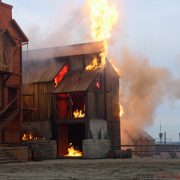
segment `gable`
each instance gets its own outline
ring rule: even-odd
[[[17,32],[19,39],[20,37],[21,42],[25,42],[24,43],[29,41],[27,37],[20,27],[17,22],[13,19],[12,21],[12,25],[16,31],[16,34]]]
[[[0,30],[0,67],[1,71],[11,71],[12,69],[12,63],[14,51],[16,47],[16,43],[9,32],[6,30]]]
[[[10,46],[10,42],[14,47],[16,44],[16,43],[14,39],[10,33],[7,29],[2,29],[4,30],[0,30],[0,36],[1,42],[2,40],[5,44],[5,42],[9,44]]]

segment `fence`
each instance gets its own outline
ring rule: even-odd
[[[151,144],[149,145],[121,145],[121,149],[131,149],[133,154],[141,157],[153,157],[158,156],[164,158],[180,158],[180,144]]]

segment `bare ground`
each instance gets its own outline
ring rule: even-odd
[[[107,180],[132,179],[136,180],[147,179],[180,179],[180,159],[161,159],[145,158],[140,159],[114,159],[92,160],[69,160],[53,160],[37,162],[33,162],[14,164],[0,165],[0,179],[4,180],[9,179],[36,180],[49,180],[53,179],[62,180]]]

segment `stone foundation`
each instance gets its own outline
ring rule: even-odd
[[[86,159],[95,159],[108,158],[110,154],[110,140],[98,140],[86,139],[88,140],[83,140],[83,157]]]
[[[106,140],[108,138],[107,133],[107,121],[100,119],[91,119],[90,122],[90,139],[99,140]]]
[[[23,144],[29,147],[29,159],[33,159],[33,156],[34,152],[38,153],[40,157],[37,158],[46,159],[55,159],[57,156],[57,145],[56,141],[52,140],[40,140],[38,141],[24,141]]]
[[[3,147],[4,151],[8,153],[17,159],[18,161],[23,162],[27,162],[28,160],[28,147]]]

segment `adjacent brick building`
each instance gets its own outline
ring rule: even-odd
[[[4,3],[0,1],[0,143],[19,143],[21,139],[22,112],[21,99],[21,93],[22,71],[22,45],[27,43],[28,39],[14,19],[12,19],[12,6]]]

